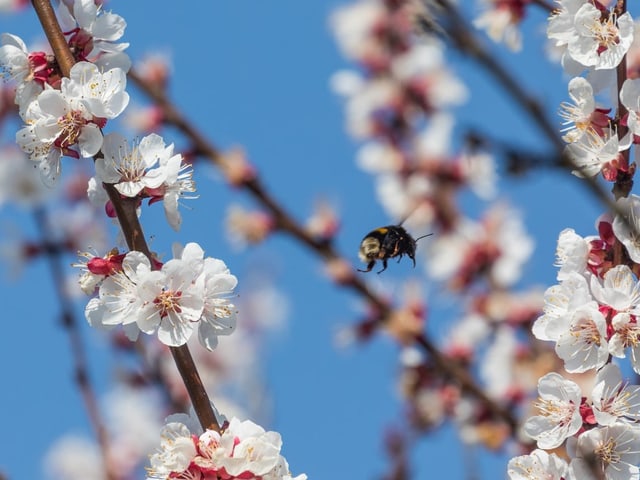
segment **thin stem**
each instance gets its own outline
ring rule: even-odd
[[[47,38],[55,56],[62,73],[66,77],[68,77],[71,69],[75,62],[73,55],[69,48],[65,38],[58,23],[54,10],[49,0],[32,0],[32,3]]]
[[[220,431],[210,400],[203,385],[187,345],[176,347],[170,347],[173,356],[191,399],[202,427]],[[113,205],[124,236],[129,248],[144,253],[153,265],[153,260],[136,213],[136,202],[129,199],[123,199],[112,185],[105,185],[106,190]],[[64,75],[68,76],[75,61],[63,35],[50,2],[46,0],[33,0],[33,5],[61,69]]]
[[[621,123],[624,117],[628,115],[628,111],[622,102],[619,94],[627,78],[627,55],[625,54],[616,69],[618,100],[617,109],[615,119],[617,127],[617,134],[619,139],[624,138],[628,133],[629,128]],[[616,199],[623,197],[628,197],[633,186],[633,175],[626,172],[619,174],[613,187],[612,191]],[[615,13],[618,17],[626,12],[626,0],[618,0],[615,10]],[[623,159],[621,164],[629,166],[630,156],[630,148],[620,153]]]

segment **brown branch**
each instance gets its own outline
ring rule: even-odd
[[[32,0],[33,6],[45,33],[49,43],[53,51],[62,73],[65,77],[69,76],[71,68],[75,64],[75,60],[58,23],[54,10],[49,0]]]
[[[623,139],[629,130],[627,126],[622,124],[623,118],[628,114],[628,110],[623,104],[620,97],[619,92],[621,92],[622,87],[627,78],[627,55],[625,54],[616,69],[617,85],[617,109],[615,118],[618,138]],[[623,197],[628,197],[633,186],[633,173],[630,174],[625,172],[625,174],[619,174],[613,187],[612,191],[616,199]],[[623,15],[626,11],[626,0],[618,0],[615,8],[615,12],[617,16]],[[630,148],[620,153],[623,159],[623,164],[629,166],[630,156]]]
[[[338,260],[343,259],[330,243],[320,241],[309,234],[267,191],[258,178],[243,182],[243,187],[273,216],[279,229],[290,235],[311,250],[326,260]],[[165,121],[174,126],[193,143],[194,149],[220,168],[223,159],[217,148],[211,143],[182,115],[162,90],[145,81],[131,69],[128,77],[163,110]],[[512,432],[516,432],[517,419],[512,413],[496,404],[474,382],[472,377],[459,368],[450,368],[451,363],[444,354],[437,349],[424,333],[415,342],[427,351],[433,360],[450,378],[458,383],[464,391],[476,397],[493,413],[513,428]],[[377,315],[377,323],[380,327],[391,314],[391,308],[382,298],[372,292],[364,281],[354,275],[343,285],[353,290],[367,301],[374,309]]]
[[[186,344],[181,346],[170,348],[178,369],[182,377],[202,427],[220,431],[220,427],[216,419],[210,401]],[[112,185],[104,185],[115,210],[128,246],[132,250],[136,250],[145,254],[153,266],[153,260],[136,213],[136,205],[134,200],[123,199]],[[39,19],[62,71],[67,77],[75,61],[63,35],[50,2],[46,0],[32,0]]]

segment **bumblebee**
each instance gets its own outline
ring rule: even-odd
[[[378,260],[382,261],[383,267],[378,274],[387,269],[387,265],[388,259],[398,257],[398,263],[405,254],[413,261],[413,265],[415,268],[415,253],[417,241],[418,240],[432,234],[429,234],[415,239],[400,225],[390,225],[375,229],[367,234],[363,239],[360,245],[359,254],[360,260],[368,264],[366,270],[357,269],[362,272],[368,272],[372,270]]]

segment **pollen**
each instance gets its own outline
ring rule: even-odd
[[[170,312],[181,313],[182,311],[180,301],[182,295],[182,291],[163,290],[153,301],[159,311],[160,317],[163,318],[169,315]]]
[[[559,403],[559,402],[552,400],[539,399],[535,405],[542,416],[550,418],[555,422],[561,425],[565,425],[570,423],[576,407],[572,404]]]
[[[83,116],[81,112],[76,110],[73,110],[58,119],[57,124],[62,129],[54,143],[57,148],[66,149],[77,143],[77,141],[83,127],[87,124],[87,120]]]
[[[620,43],[619,31],[616,22],[616,15],[612,14],[603,22],[595,22],[591,29],[594,37],[599,43],[601,50],[605,50]]]
[[[595,453],[601,460],[605,465],[615,464],[619,463],[621,459],[619,454],[616,449],[617,445],[613,438],[608,438],[595,448]]]

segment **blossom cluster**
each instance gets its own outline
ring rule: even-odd
[[[103,130],[108,121],[120,117],[130,101],[126,89],[126,74],[132,64],[124,51],[129,44],[117,42],[123,35],[126,24],[121,16],[105,11],[92,0],[80,0],[73,2],[61,2],[58,9],[58,18],[76,62],[72,67],[68,77],[63,76],[53,56],[45,52],[30,52],[22,39],[9,33],[1,36],[0,59],[3,74],[16,83],[15,101],[25,126],[16,133],[16,142],[32,161],[36,162],[45,185],[53,185],[61,174],[61,157],[78,158],[96,157],[97,176],[90,183],[88,196],[102,206],[109,203],[101,184],[113,184],[122,196],[136,198],[139,203],[147,197],[150,203],[162,200],[169,224],[176,230],[180,229],[181,217],[178,211],[179,200],[195,190],[190,165],[157,135],[149,135],[131,148],[123,137],[114,133],[104,135]],[[113,210],[107,205],[107,212],[113,215]]]
[[[182,219],[178,209],[180,198],[191,198],[186,195],[195,192],[195,184],[192,178],[193,172],[192,168],[179,153],[174,153],[174,144],[166,146],[164,140],[158,134],[151,134],[143,138],[139,142],[130,147],[126,139],[117,133],[112,133],[104,137],[102,148],[102,156],[95,161],[96,175],[89,183],[89,197],[100,205],[111,205],[101,184],[112,184],[122,197],[141,199],[149,198],[149,204],[162,200],[167,220],[172,228],[176,231],[180,229]]]
[[[200,343],[209,350],[215,349],[218,335],[229,335],[234,331],[236,322],[235,306],[228,301],[237,283],[236,277],[231,274],[223,261],[209,257],[205,259],[203,249],[197,243],[189,243],[183,248],[179,246],[174,247],[174,258],[154,269],[148,258],[140,252],[132,251],[124,255],[111,253],[103,258],[89,258],[81,283],[86,291],[98,284],[98,297],[91,299],[84,310],[89,324],[97,327],[123,325],[128,338],[135,339],[140,331],[149,334],[157,334],[161,342],[170,346],[185,345],[197,327]]]
[[[628,228],[620,228],[620,216],[613,222],[602,219],[598,223],[599,237],[583,238],[570,229],[561,232],[558,243],[559,284],[551,287],[546,291],[544,313],[533,325],[533,333],[538,339],[556,342],[556,352],[563,361],[567,372],[583,372],[594,369],[599,369],[609,362],[609,355],[623,359],[630,348],[633,370],[640,373],[640,356],[637,347],[640,331],[637,327],[636,317],[640,312],[640,285],[629,265],[613,265],[611,260],[615,247],[619,248],[630,239]]]
[[[532,331],[536,338],[553,343],[558,357],[569,374],[590,374],[594,385],[581,385],[556,373],[548,373],[539,380],[537,413],[524,424],[524,432],[537,442],[538,449],[529,454],[511,459],[508,472],[511,479],[539,477],[563,479],[593,478],[616,479],[640,478],[640,387],[625,381],[618,363],[629,356],[632,371],[640,372],[640,331],[637,320],[640,310],[638,223],[640,199],[629,192],[636,166],[630,159],[631,145],[638,143],[639,80],[627,73],[635,71],[635,65],[619,68],[635,47],[633,18],[617,3],[608,8],[599,3],[580,0],[559,0],[559,7],[550,15],[547,34],[561,54],[561,62],[566,72],[573,76],[569,83],[569,94],[573,102],[561,104],[560,114],[564,121],[565,152],[572,164],[574,174],[583,177],[593,177],[599,174],[608,181],[616,183],[617,201],[615,214],[603,214],[596,223],[597,235],[582,237],[569,227],[560,233],[557,246],[558,284],[545,290],[543,314],[533,324]],[[611,85],[619,85],[618,94],[612,103],[619,108],[616,115],[610,115],[612,109],[597,103],[597,95]],[[567,460],[544,451],[566,446]]]
[[[629,148],[638,141],[639,128],[638,121],[640,82],[637,78],[621,78],[618,99],[610,99],[614,104],[620,103],[626,111],[619,120],[609,116],[611,108],[597,104],[596,96],[616,84],[618,66],[626,55],[637,49],[634,39],[635,25],[629,12],[619,12],[615,4],[609,10],[599,3],[580,0],[560,0],[558,9],[553,12],[549,19],[547,34],[561,56],[561,62],[566,72],[573,77],[569,83],[569,95],[573,102],[561,104],[561,114],[565,125],[563,138],[567,144],[565,154],[574,167],[574,175],[592,177],[601,174],[608,182],[633,177],[636,165],[629,162]],[[631,63],[627,70],[632,71],[635,67]]]
[[[126,91],[126,73],[130,66],[130,61],[124,51],[129,44],[116,42],[122,37],[126,24],[120,16],[102,10],[91,0],[74,1],[70,6],[61,1],[58,10],[58,15],[70,49],[74,52],[76,62],[68,77],[63,77],[52,55],[45,52],[30,52],[24,41],[15,35],[3,34],[1,39],[0,62],[4,74],[15,81],[17,85],[15,100],[26,126],[16,134],[16,141],[32,160],[37,162],[45,182],[53,184],[60,175],[60,157],[64,155],[74,158],[90,157],[98,153],[102,145],[102,129],[108,121],[120,115],[129,103],[129,96]]]
[[[306,480],[306,475],[291,476],[287,461],[280,453],[282,442],[278,432],[266,431],[258,425],[248,420],[241,421],[234,417],[221,433],[208,429],[198,435],[183,423],[170,419],[163,429],[160,450],[151,456],[147,479],[203,479],[214,478],[257,480]],[[185,423],[190,423],[188,416]],[[183,416],[175,416],[176,420]]]
[[[533,324],[533,332],[537,339],[554,342],[556,354],[564,363],[564,369],[570,373],[597,372],[592,392],[583,391],[577,383],[551,372],[539,380],[538,413],[525,423],[524,430],[543,449],[554,449],[566,442],[571,459],[570,463],[541,451],[512,459],[509,472],[512,479],[522,478],[527,467],[546,471],[555,478],[597,478],[596,471],[600,471],[604,478],[637,478],[640,473],[640,431],[637,426],[640,415],[640,387],[623,382],[621,370],[611,359],[630,357],[633,370],[640,372],[639,330],[636,317],[640,312],[640,286],[635,273],[637,255],[633,228],[637,228],[633,216],[618,215],[613,219],[605,214],[597,223],[598,236],[583,238],[570,229],[563,230],[558,239],[557,256],[559,284],[551,287],[545,292],[544,314]],[[624,211],[638,205],[638,198],[632,197],[618,201]],[[622,252],[632,266],[616,263],[617,252]]]
[[[525,432],[537,441],[539,449],[529,454],[512,459],[509,464],[509,474],[512,479],[531,478],[532,471],[545,478],[570,479],[594,478],[621,479],[637,478],[640,474],[640,429],[636,426],[640,416],[640,386],[630,385],[623,380],[619,367],[610,363],[598,371],[590,396],[585,396],[579,385],[555,373],[549,373],[539,380],[539,401],[537,405],[540,414],[530,418],[524,426]],[[541,449],[553,449],[561,446],[565,441],[571,459],[570,463]]]

